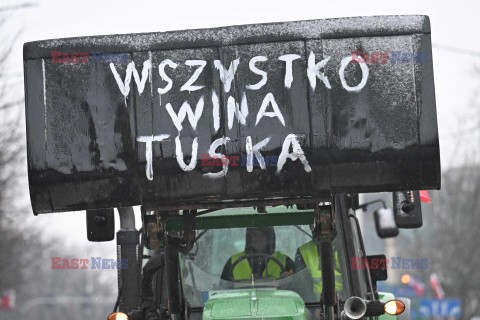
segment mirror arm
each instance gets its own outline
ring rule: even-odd
[[[366,252],[364,244],[361,230],[359,221],[355,214],[348,214],[348,217],[354,220],[357,232],[359,239],[360,245],[362,252],[362,261],[365,261],[367,258]],[[369,268],[364,269],[368,284],[369,290],[371,294],[370,298],[373,300],[379,299],[378,298],[375,291],[372,280],[370,270]]]
[[[378,200],[371,201],[358,206],[358,208],[353,208],[354,210],[359,209],[363,209],[361,210],[366,211],[368,206],[369,206],[376,203],[382,203],[383,207],[383,208],[387,208],[385,201],[381,199],[376,199]]]

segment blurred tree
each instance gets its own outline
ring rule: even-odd
[[[477,65],[473,70],[473,88],[469,112],[459,119],[463,129],[453,136],[457,143],[457,150],[452,155],[452,159],[447,159],[449,168],[442,173],[442,190],[432,193],[433,216],[431,218],[431,227],[435,236],[435,241],[429,241],[428,251],[431,261],[431,271],[437,273],[448,297],[462,299],[462,319],[469,320],[474,316],[480,316],[480,257],[478,247],[480,243],[480,121],[480,69]]]
[[[472,91],[472,98],[469,111],[458,115],[459,129],[452,132],[440,132],[441,143],[447,139],[455,139],[455,150],[447,157],[442,159],[442,189],[438,191],[430,191],[431,204],[423,204],[423,227],[419,229],[401,230],[397,238],[381,241],[374,233],[374,225],[370,214],[366,215],[365,224],[367,232],[364,232],[368,254],[384,252],[390,258],[386,244],[390,240],[396,256],[408,259],[428,259],[428,268],[424,269],[418,268],[406,270],[389,270],[389,277],[395,284],[399,284],[400,276],[405,273],[412,275],[426,284],[424,297],[436,297],[429,283],[429,278],[432,273],[436,273],[445,293],[445,298],[460,298],[462,303],[462,320],[470,320],[474,316],[480,316],[480,257],[478,248],[480,243],[480,76],[480,68],[476,67],[473,72],[472,87],[477,89]],[[371,199],[378,198],[379,194],[373,194]]]
[[[100,254],[86,251],[85,249],[67,247],[61,239],[41,239],[42,230],[34,224],[28,222],[32,214],[29,202],[26,197],[29,193],[26,189],[26,164],[25,127],[23,111],[24,102],[21,85],[22,74],[12,74],[9,68],[15,41],[19,34],[10,29],[0,9],[0,294],[8,290],[15,290],[16,301],[14,310],[0,310],[0,319],[23,319],[33,317],[40,319],[103,319],[111,312],[115,303],[116,285],[115,280],[116,270],[51,270],[51,257],[56,256],[67,258],[81,257],[89,259]],[[72,303],[39,303],[39,298],[68,299],[70,297],[83,297],[91,302],[82,304]],[[108,258],[115,258],[115,251],[107,256],[101,255]],[[94,297],[101,297],[96,301]]]
[[[438,191],[431,191],[432,209],[431,214],[424,214],[424,225],[421,229],[413,231],[414,236],[406,252],[428,258],[429,266],[427,270],[417,270],[414,274],[420,277],[427,285],[429,296],[434,296],[429,284],[428,280],[431,273],[436,273],[445,292],[446,298],[460,298],[462,303],[462,314],[461,319],[469,320],[474,316],[480,316],[480,290],[478,286],[480,282],[480,257],[478,248],[480,241],[480,120],[480,68],[475,67],[472,78],[474,85],[477,89],[472,91],[471,107],[468,113],[459,115],[462,130],[444,135],[444,139],[455,139],[456,146],[450,157],[442,160],[444,168],[442,175],[442,189]]]
[[[0,292],[10,288],[15,288],[22,278],[22,271],[28,263],[22,253],[28,245],[32,235],[32,230],[22,229],[18,209],[15,205],[15,194],[19,187],[18,182],[20,178],[19,172],[24,159],[24,145],[21,107],[23,103],[23,98],[19,99],[12,96],[12,76],[8,76],[7,69],[8,59],[14,44],[13,39],[19,35],[6,32],[1,32],[0,63],[0,235]],[[0,16],[0,30],[6,30],[6,19]]]
[[[20,289],[22,302],[16,313],[19,317],[11,319],[25,318],[52,319],[70,319],[74,320],[89,319],[105,319],[112,310],[116,299],[116,276],[117,270],[113,269],[100,270],[91,268],[91,257],[99,256],[98,252],[88,251],[81,247],[68,247],[64,245],[62,239],[53,240],[50,248],[41,244],[39,250],[35,250],[29,253],[33,263],[26,269],[25,280]],[[52,257],[59,257],[69,259],[76,258],[89,259],[88,269],[52,269]],[[62,245],[54,245],[58,242]]]
[[[434,241],[429,241],[426,253],[430,260],[429,271],[437,273],[447,297],[462,299],[462,319],[469,320],[475,315],[480,315],[480,290],[478,286],[480,282],[480,257],[478,248],[480,240],[480,165],[473,165],[449,169],[442,176],[442,191],[432,192],[432,200],[434,215],[431,220],[431,225],[436,235]]]

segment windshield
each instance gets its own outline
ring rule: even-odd
[[[301,225],[297,226],[282,226],[268,227],[274,235],[273,239],[274,245],[269,252],[261,254],[251,253],[247,240],[253,242],[262,241],[248,234],[252,228],[240,228],[197,230],[198,240],[190,253],[182,255],[182,271],[184,294],[191,307],[203,306],[211,295],[220,291],[256,287],[267,287],[293,291],[299,294],[305,302],[319,302],[321,292],[321,271],[318,271],[318,252],[312,241],[310,225]],[[334,243],[336,254],[336,289],[341,297],[347,297],[349,289],[346,262],[342,238],[340,229]],[[311,269],[317,260],[317,271]]]

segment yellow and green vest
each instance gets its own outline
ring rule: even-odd
[[[244,259],[235,266],[233,270],[233,274],[234,280],[247,280],[252,278],[252,271],[248,259]],[[276,279],[280,278],[281,272],[281,268],[274,260],[269,260],[265,269],[262,274],[262,278],[267,278],[267,270],[268,272],[268,277]],[[277,251],[275,251],[272,255],[280,261],[285,267],[286,263],[286,255]],[[232,264],[238,259],[245,255],[245,251],[232,255],[231,260]]]
[[[322,273],[321,268],[319,265],[319,257],[317,247],[313,241],[313,240],[306,243],[299,248],[303,259],[312,276],[314,283],[313,287],[315,293],[322,293]],[[338,252],[335,250],[335,259],[336,263],[335,270],[335,287],[337,291],[341,291],[343,287],[343,281],[342,276],[340,272],[340,268],[338,256]]]

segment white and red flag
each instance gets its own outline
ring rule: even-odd
[[[415,292],[418,296],[422,296],[424,293],[425,285],[423,282],[408,274],[404,274],[401,279],[402,284],[406,284],[413,288]]]
[[[420,196],[420,200],[427,203],[431,203],[430,196],[429,198],[428,190],[420,190],[419,192]]]
[[[443,299],[445,295],[440,283],[440,282],[436,274],[434,273],[433,272],[430,276],[430,284],[434,290],[437,299]]]
[[[424,294],[425,284],[419,280],[413,277],[411,277],[409,284],[414,290],[418,296],[422,296]]]

